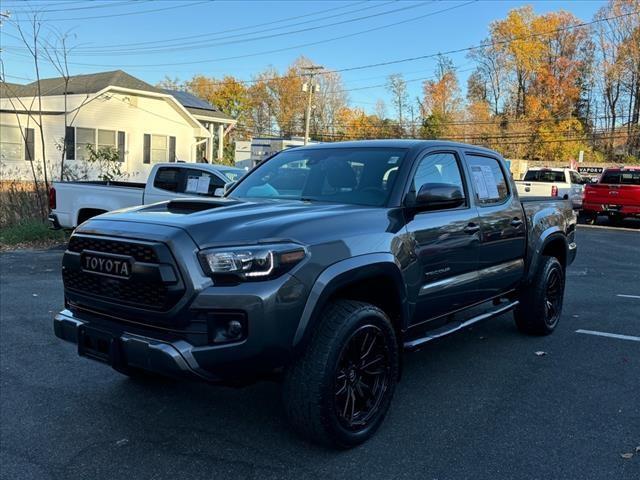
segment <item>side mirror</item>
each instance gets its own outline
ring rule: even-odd
[[[222,197],[224,194],[224,188],[215,188],[213,196],[216,197]]]
[[[432,210],[454,208],[462,205],[466,202],[462,191],[458,185],[442,183],[426,183],[421,186],[415,200],[415,207],[421,210]]]
[[[237,182],[229,182],[225,184],[222,190],[222,194],[219,196],[224,196],[235,184]]]

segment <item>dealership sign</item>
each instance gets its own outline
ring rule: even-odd
[[[604,167],[593,167],[579,166],[577,170],[581,174],[600,174],[604,171]]]

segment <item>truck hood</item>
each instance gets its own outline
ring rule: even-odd
[[[153,224],[178,228],[186,231],[200,248],[221,245],[238,245],[277,240],[291,240],[307,245],[315,245],[340,240],[356,235],[364,238],[373,234],[390,233],[399,229],[401,222],[387,209],[352,205],[280,200],[242,201],[234,199],[182,199],[108,213],[94,218],[83,229],[99,231],[101,221],[132,222],[142,224]]]

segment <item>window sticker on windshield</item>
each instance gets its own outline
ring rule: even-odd
[[[208,176],[202,176],[198,178],[196,193],[204,194],[208,194],[209,188],[211,178]]]
[[[196,193],[198,189],[199,177],[197,176],[188,176],[187,183],[185,190],[186,193]]]
[[[393,156],[391,157],[390,157],[387,163],[390,165],[395,165],[398,163],[399,159],[399,157],[397,156]]]

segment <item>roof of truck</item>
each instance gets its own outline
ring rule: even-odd
[[[403,148],[410,149],[418,147],[441,146],[467,149],[472,148],[475,150],[481,150],[495,154],[496,152],[485,147],[462,143],[442,140],[403,139],[381,139],[379,140],[363,140],[323,143],[319,143],[296,148],[308,148],[312,149],[327,148],[352,148],[356,147],[365,148],[380,147],[385,148]]]

